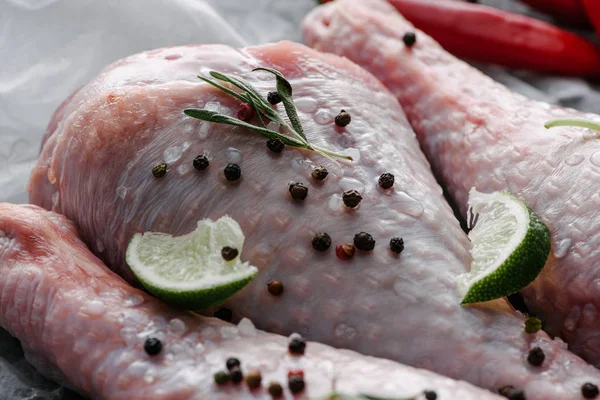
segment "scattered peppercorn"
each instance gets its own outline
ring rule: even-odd
[[[598,386],[594,384],[590,383],[586,383],[582,385],[581,390],[582,396],[587,399],[594,399],[598,397],[600,393]]]
[[[388,189],[392,187],[394,183],[395,179],[394,175],[390,173],[385,173],[380,176],[378,180],[378,184],[384,189]]]
[[[283,389],[281,385],[279,383],[275,382],[271,382],[268,387],[268,391],[272,398],[278,398],[282,396],[283,394]]]
[[[222,320],[227,322],[231,322],[232,318],[232,312],[230,309],[223,307],[213,313],[214,317]]]
[[[296,183],[290,184],[288,189],[291,195],[294,200],[304,200],[307,196],[308,192],[308,188],[303,185],[302,183],[298,182]]]
[[[280,281],[272,280],[267,283],[268,290],[270,294],[274,296],[278,296],[282,294],[284,290],[284,286],[283,285]]]
[[[144,345],[144,349],[147,354],[152,356],[156,355],[160,353],[162,349],[162,345],[161,341],[157,338],[153,337],[148,337],[145,342]]]
[[[541,320],[535,317],[529,317],[525,322],[525,332],[531,334],[533,334],[537,332],[542,328],[542,324]]]
[[[362,200],[362,197],[358,191],[354,189],[343,192],[342,199],[346,207],[353,208],[357,207]]]
[[[227,372],[223,371],[218,371],[214,376],[214,380],[216,384],[220,385],[224,385],[230,382],[231,377],[230,376]]]
[[[528,355],[527,360],[531,365],[536,366],[540,366],[543,362],[545,358],[545,355],[543,351],[540,347],[535,347],[529,351]]]
[[[235,367],[239,367],[241,366],[241,362],[237,358],[233,357],[231,357],[226,360],[226,366],[229,371],[230,371]]]
[[[228,246],[226,246],[222,248],[221,253],[223,259],[227,261],[230,261],[234,259],[238,256],[239,252],[238,252],[237,248]]]
[[[526,400],[525,392],[523,391],[515,391],[509,398],[509,400]]]
[[[272,91],[274,92],[269,92],[267,96],[267,99],[270,104],[275,105],[281,102],[282,100],[278,92],[276,91]]]
[[[241,169],[239,165],[231,163],[228,163],[224,170],[224,174],[227,180],[231,181],[235,181],[239,179],[241,176]]]
[[[351,120],[351,117],[349,113],[342,109],[340,113],[335,117],[335,124],[339,127],[345,127],[350,124]]]
[[[312,240],[312,248],[318,251],[326,251],[331,245],[331,237],[326,233],[320,232],[315,235]]]
[[[205,155],[198,155],[193,161],[193,167],[197,170],[203,170],[209,167],[209,161]]]
[[[256,389],[261,386],[262,378],[262,377],[259,371],[255,370],[254,370],[247,373],[245,378],[246,382],[246,383],[250,389]]]
[[[231,381],[236,384],[240,383],[243,379],[243,374],[240,367],[238,366],[231,368],[230,373],[231,377]]]
[[[311,173],[311,176],[316,180],[322,181],[323,180],[327,177],[329,173],[327,169],[323,166],[321,165],[314,168]]]
[[[371,235],[365,232],[360,232],[354,236],[354,243],[355,247],[361,250],[366,251],[370,251],[374,249],[375,245],[375,241]]]
[[[158,164],[152,168],[152,173],[155,178],[161,178],[165,176],[167,172],[167,164],[165,163],[162,163]]]
[[[304,378],[302,376],[298,375],[292,375],[288,380],[288,386],[290,390],[293,394],[296,394],[301,392],[304,390],[305,386]]]
[[[290,353],[290,354],[297,355],[304,355],[306,347],[306,342],[305,340],[301,338],[296,337],[292,339],[291,339],[288,345],[288,349]]]
[[[436,400],[437,398],[437,394],[435,391],[429,390],[425,390],[423,393],[426,399],[429,400]]]
[[[276,153],[281,153],[283,150],[285,146],[284,142],[281,139],[277,138],[272,138],[267,141],[267,145],[268,149]]]
[[[348,243],[350,244],[344,244],[336,246],[336,256],[341,259],[345,260],[349,260],[350,259],[354,256],[355,252],[355,248],[354,244]]]
[[[400,254],[404,249],[404,242],[402,238],[397,237],[393,237],[390,241],[390,249],[395,253]]]
[[[403,36],[403,40],[404,44],[408,47],[412,47],[416,42],[416,34],[413,32],[406,32]]]
[[[251,120],[254,116],[254,110],[252,106],[250,104],[246,103],[242,103],[236,114],[236,117],[241,120],[246,122]]]
[[[498,390],[498,393],[502,396],[507,398],[511,400],[527,400],[523,391],[516,390],[512,385],[507,385],[502,387]]]

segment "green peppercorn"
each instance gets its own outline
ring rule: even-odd
[[[295,338],[291,339],[288,345],[288,349],[290,354],[295,355],[304,355],[306,347],[306,342],[303,338],[293,337]]]
[[[162,349],[162,345],[161,341],[157,338],[153,337],[148,337],[145,342],[144,345],[144,349],[147,354],[152,356],[156,355],[160,353]]]
[[[290,185],[289,186],[289,191],[291,195],[294,200],[302,200],[306,199],[308,192],[308,188],[303,185],[302,183],[298,182]]]
[[[429,400],[436,400],[437,398],[437,394],[435,391],[429,390],[425,390],[423,393],[426,399]]]
[[[315,250],[323,252],[327,250],[331,245],[331,238],[327,233],[321,232],[315,235],[312,240],[312,246]]]
[[[235,181],[239,179],[241,176],[241,169],[239,165],[231,163],[228,163],[224,170],[224,174],[227,180],[231,181]]]
[[[283,389],[281,385],[279,383],[275,382],[270,382],[268,389],[268,391],[272,398],[278,398],[282,397],[283,393]]]
[[[302,392],[305,388],[305,382],[303,377],[299,375],[292,375],[288,380],[288,386],[290,390],[293,394],[296,394]]]
[[[329,173],[327,169],[323,166],[321,165],[314,168],[311,173],[311,176],[316,180],[322,181],[323,180],[327,177]]]
[[[255,370],[254,370],[247,373],[245,379],[246,383],[250,389],[256,389],[260,387],[262,381],[262,377],[259,371]]]
[[[272,91],[274,92],[268,92],[267,99],[270,104],[275,105],[281,102],[282,100],[278,92],[276,91]]]
[[[243,374],[240,367],[237,366],[232,368],[231,369],[230,371],[231,381],[236,384],[240,383],[243,379]]]
[[[542,327],[542,324],[541,320],[535,317],[529,317],[525,322],[525,332],[529,334],[533,334],[538,332]]]
[[[227,372],[223,371],[218,371],[214,376],[214,380],[217,385],[224,385],[230,382],[231,378],[229,374]]]
[[[236,367],[241,367],[241,364],[240,360],[234,357],[231,357],[226,360],[226,366],[229,371]]]
[[[268,290],[270,294],[274,296],[278,296],[282,294],[284,290],[284,288],[283,284],[279,281],[275,280],[272,280],[267,283]]]
[[[153,167],[152,172],[153,176],[156,178],[161,178],[165,176],[167,172],[167,164],[165,163],[160,163]]]
[[[357,249],[365,251],[370,251],[374,249],[375,245],[375,241],[371,235],[365,232],[360,232],[354,236],[354,244]]]
[[[352,189],[344,192],[343,191],[342,198],[345,206],[350,208],[354,208],[358,206],[362,200],[362,196],[360,194],[357,190]]]
[[[239,252],[238,251],[235,247],[226,246],[222,248],[221,253],[223,259],[227,261],[230,261],[234,259],[238,256]]]
[[[384,189],[388,189],[392,187],[394,183],[395,179],[394,175],[390,173],[385,173],[380,176],[378,180],[378,184]]]
[[[403,36],[403,40],[404,44],[408,47],[412,47],[416,42],[416,34],[413,32],[406,32]]]
[[[351,120],[351,117],[349,113],[342,109],[340,113],[335,117],[335,124],[339,127],[345,127],[350,124]]]
[[[203,170],[209,167],[209,162],[208,158],[204,155],[198,155],[193,161],[193,167],[197,170]]]
[[[397,237],[393,237],[390,241],[390,249],[395,253],[400,254],[404,249],[404,242],[402,238]]]
[[[598,386],[594,384],[587,382],[589,383],[584,383],[581,388],[581,392],[583,397],[587,399],[594,399],[598,397],[600,393]]]
[[[227,322],[231,322],[232,318],[232,310],[224,307],[221,308],[214,312],[214,317],[222,320]]]
[[[543,351],[540,347],[535,347],[529,351],[528,355],[527,360],[531,365],[536,366],[541,366],[545,359],[545,355]]]
[[[276,153],[281,153],[285,147],[285,146],[284,142],[280,139],[276,138],[267,140],[267,145],[268,149]]]

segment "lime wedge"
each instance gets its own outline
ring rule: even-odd
[[[473,188],[470,192],[468,203],[473,214],[478,214],[476,223],[468,235],[472,243],[472,263],[470,272],[459,276],[458,285],[461,293],[464,297],[460,304],[466,304],[487,301],[503,297],[518,292],[534,280],[541,271],[549,254],[551,245],[549,230],[534,212],[524,203],[511,194],[504,192],[496,192],[489,194],[480,193]]]
[[[134,234],[128,246],[126,254],[126,262],[142,285],[153,294],[165,302],[185,308],[194,310],[206,308],[223,302],[248,284],[257,273],[257,268],[240,260],[244,240],[244,236],[238,223],[227,215],[213,222],[208,219],[199,221],[195,230],[188,234],[176,237],[167,234],[150,232]],[[232,258],[232,249],[236,249],[239,254],[229,261],[224,258]],[[230,248],[223,256],[222,251],[226,246]]]

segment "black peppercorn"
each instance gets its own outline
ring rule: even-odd
[[[165,163],[162,163],[158,164],[152,168],[152,173],[155,178],[161,178],[165,176],[167,172],[167,164]]]
[[[357,190],[352,189],[347,191],[343,192],[342,199],[346,207],[353,208],[357,207],[362,200],[362,196],[360,194]]]
[[[285,146],[284,142],[280,139],[276,138],[267,140],[267,145],[268,149],[276,153],[281,153],[283,150]]]
[[[403,40],[404,44],[408,47],[412,47],[416,42],[416,34],[413,32],[408,32],[403,35]]]
[[[243,379],[243,374],[240,368],[240,367],[237,366],[232,368],[231,369],[230,371],[231,381],[236,384],[241,382]]]
[[[221,253],[223,259],[227,261],[231,261],[237,257],[239,253],[237,249],[233,247],[227,246],[226,246],[222,248]]]
[[[510,400],[526,400],[525,393],[522,391],[517,390],[511,385],[508,385],[501,387],[498,391],[499,394],[504,397],[509,399]]]
[[[240,367],[241,365],[241,364],[240,360],[234,357],[231,357],[226,360],[226,366],[229,371],[236,367]]]
[[[279,383],[275,382],[271,382],[268,387],[268,391],[272,398],[278,398],[282,396],[283,394],[283,389],[281,385]]]
[[[277,91],[272,91],[274,92],[269,92],[267,96],[267,99],[270,104],[275,105],[281,102],[282,101],[280,96]]]
[[[274,296],[278,296],[282,294],[284,290],[284,286],[283,285],[280,281],[272,280],[267,283],[268,290],[270,294]]]
[[[326,251],[331,245],[331,237],[326,233],[318,233],[313,237],[312,242],[312,248],[318,251]]]
[[[316,180],[322,181],[323,180],[327,177],[329,172],[328,171],[325,167],[321,165],[314,168],[311,173],[311,176]]]
[[[308,188],[303,185],[302,183],[298,182],[290,185],[289,186],[289,191],[291,195],[294,200],[302,200],[306,199],[308,192]]]
[[[345,127],[350,124],[351,120],[351,115],[344,110],[340,110],[342,111],[335,117],[335,124],[339,127]]]
[[[306,342],[304,339],[295,337],[295,338],[291,339],[288,345],[288,349],[290,353],[290,354],[297,355],[304,355],[306,347]]]
[[[538,347],[535,347],[529,351],[528,355],[527,360],[531,365],[536,366],[540,366],[543,362],[545,358],[545,355],[542,349]]]
[[[288,378],[288,386],[290,390],[293,394],[296,394],[301,392],[304,390],[305,386],[304,378],[302,376],[298,375],[294,375]]]
[[[246,383],[250,389],[256,389],[260,387],[262,381],[262,377],[259,371],[255,370],[248,372],[245,377]]]
[[[229,374],[224,371],[218,371],[214,376],[214,380],[216,384],[220,385],[224,385],[228,383],[229,383],[231,378]]]
[[[231,163],[226,166],[224,170],[224,174],[227,180],[231,181],[235,181],[239,179],[241,176],[241,170],[240,166],[236,164]]]
[[[581,390],[582,396],[587,399],[594,399],[598,397],[600,393],[597,385],[590,383],[586,383],[582,385]]]
[[[157,338],[153,337],[148,337],[145,342],[144,345],[144,349],[147,354],[152,356],[156,355],[160,353],[162,349],[162,345],[161,341]]]
[[[380,176],[378,180],[378,184],[384,189],[388,189],[392,187],[394,183],[395,179],[394,175],[390,173],[385,173]]]
[[[354,243],[355,247],[361,250],[366,251],[370,251],[374,249],[375,245],[375,241],[371,235],[365,232],[360,232],[354,236]]]
[[[193,161],[193,167],[197,170],[203,170],[209,167],[209,161],[205,155],[198,155]]]
[[[429,400],[436,400],[437,398],[437,394],[435,391],[429,390],[425,390],[423,393],[426,399]]]
[[[222,320],[227,322],[231,322],[232,318],[232,311],[229,309],[224,307],[214,312],[214,317]]]
[[[390,240],[390,249],[395,253],[400,254],[404,249],[404,242],[402,238],[394,237]]]

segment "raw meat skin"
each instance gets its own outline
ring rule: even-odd
[[[94,399],[128,400],[245,399],[270,399],[266,389],[270,381],[277,381],[286,386],[288,370],[303,369],[307,390],[298,399],[327,395],[335,387],[342,392],[409,397],[428,389],[435,390],[441,399],[501,399],[495,395],[467,384],[392,362],[309,342],[304,357],[292,357],[287,354],[288,338],[258,331],[246,319],[237,327],[219,320],[173,309],[130,285],[108,269],[92,254],[78,237],[74,225],[64,217],[35,206],[22,206],[0,203],[0,299],[0,324],[21,340],[29,359],[54,378],[60,377]],[[217,387],[213,380],[214,373],[225,368],[226,359],[233,356],[240,359],[243,371],[260,369],[264,383],[260,389],[250,392],[245,384]],[[163,352],[151,358],[142,350],[147,336],[159,337],[163,343]],[[284,398],[294,398],[286,388]]]
[[[316,341],[428,369],[493,390],[508,384],[526,390],[528,399],[563,399],[579,395],[581,385],[587,381],[600,383],[600,373],[543,334],[525,335],[523,320],[502,300],[467,308],[460,307],[455,278],[468,268],[469,242],[444,199],[413,132],[395,98],[373,76],[347,60],[313,51],[301,45],[286,42],[237,50],[222,46],[191,46],[158,50],[133,56],[112,65],[74,96],[47,140],[30,183],[31,202],[63,214],[74,221],[85,242],[115,271],[133,281],[123,259],[128,240],[134,232],[155,231],[182,234],[192,231],[198,219],[229,215],[239,222],[246,237],[242,257],[261,270],[252,283],[226,303],[236,318],[249,317],[259,329],[286,334],[297,332]],[[310,141],[319,146],[355,155],[355,162],[333,162],[315,154],[287,148],[280,154],[271,153],[258,133],[216,124],[206,132],[200,122],[183,116],[182,110],[189,107],[219,108],[233,116],[240,104],[194,77],[211,69],[234,73],[247,79],[263,93],[276,89],[273,76],[250,72],[257,65],[279,69],[290,80],[301,120]],[[334,245],[352,242],[353,235],[362,231],[371,233],[377,242],[373,252],[358,252],[351,261],[342,261],[335,256]],[[164,158],[164,150],[187,143],[190,147],[171,165],[166,177],[156,180],[150,169]],[[229,158],[240,162],[243,178],[232,185],[221,174]],[[364,196],[357,210],[344,209],[340,197],[343,191],[355,188]],[[548,361],[542,368],[533,368],[525,361],[531,346],[542,346]],[[288,182],[304,182],[310,190],[304,202],[293,202],[288,191]],[[324,254],[311,248],[313,234],[326,231],[334,243]],[[396,174],[394,189],[386,193],[377,188],[377,177],[386,171]],[[199,172],[190,167],[194,157],[207,151],[212,159],[209,169]],[[310,176],[310,165],[324,164],[331,172],[324,182],[315,182]],[[332,119],[343,108],[352,115],[352,122],[343,130],[336,128]],[[405,249],[398,257],[389,250],[389,239],[394,236],[404,237]],[[286,286],[282,297],[268,294],[267,281],[277,279]]]
[[[555,117],[575,117],[600,121],[600,116],[533,101],[511,91],[446,52],[428,36],[419,32],[383,1],[370,0],[366,1],[341,0],[313,12],[304,22],[305,40],[317,49],[341,54],[362,65],[380,79],[399,99],[436,174],[464,215],[468,192],[472,186],[483,192],[507,190],[524,200],[541,218],[551,230],[553,250],[540,276],[523,291],[529,309],[544,319],[544,327],[551,335],[559,335],[569,344],[569,349],[600,368],[600,325],[598,318],[600,303],[600,233],[597,228],[599,224],[600,140],[589,130],[568,127],[546,130],[543,123]],[[417,32],[417,44],[410,49],[406,48],[400,38],[408,30]]]

